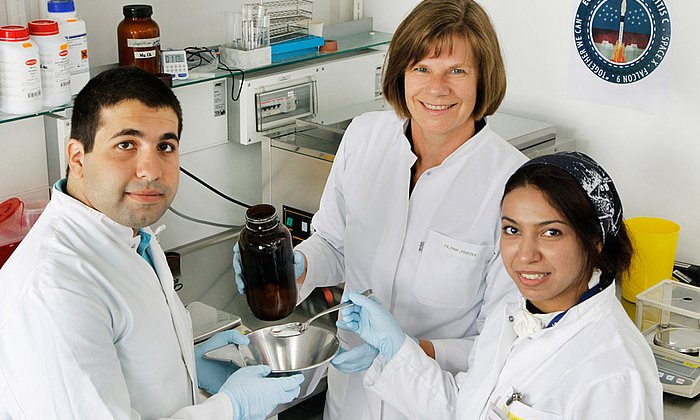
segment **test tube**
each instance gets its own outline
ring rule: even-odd
[[[242,7],[242,33],[243,49],[247,50],[252,49],[253,41],[253,6],[245,4]]]
[[[263,47],[268,47],[270,44],[270,16],[266,14],[263,18],[262,37]]]
[[[242,17],[241,13],[233,13],[233,43],[235,48],[242,48]]]
[[[241,30],[241,13],[235,12],[226,12],[225,18],[224,39],[224,44],[230,45],[234,48],[240,48]]]
[[[261,4],[257,6],[257,10],[255,34],[255,47],[253,48],[258,48],[263,47],[263,31],[265,11],[265,7]]]

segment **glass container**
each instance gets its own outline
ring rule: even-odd
[[[294,261],[291,235],[288,229],[280,223],[274,207],[266,204],[259,204],[248,209],[246,213],[246,225],[239,237],[239,244],[247,302],[254,315],[259,319],[267,321],[279,320],[291,314],[297,303],[297,290],[294,271]]]
[[[160,73],[160,34],[158,24],[151,18],[152,12],[152,6],[139,4],[137,5],[127,5],[123,6],[124,19],[118,24],[117,31],[119,62],[120,66],[134,66],[139,67],[153,74]]]

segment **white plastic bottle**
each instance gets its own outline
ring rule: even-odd
[[[39,49],[41,69],[42,100],[45,107],[53,107],[66,104],[71,101],[70,79],[67,42],[65,38],[59,34],[58,22],[52,20],[40,19],[27,23],[31,40],[35,42]]]
[[[73,0],[52,0],[47,3],[49,19],[58,21],[60,32],[66,39],[68,44],[68,53],[70,70],[71,88],[71,94],[77,94],[90,79],[87,37],[85,22],[81,20],[77,17]]]
[[[12,114],[29,114],[39,112],[42,107],[41,84],[39,56],[39,51],[36,45],[30,41],[28,28],[18,25],[0,26],[0,111]]]

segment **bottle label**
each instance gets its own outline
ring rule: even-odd
[[[86,34],[67,37],[68,52],[70,71],[71,76],[89,72],[89,64],[88,53],[87,38]]]
[[[147,38],[137,39],[127,38],[127,46],[130,48],[147,48],[156,47],[160,45],[160,40],[159,36],[154,38]]]
[[[136,60],[143,59],[148,59],[155,58],[156,56],[156,50],[148,50],[146,51],[134,51],[134,57]]]
[[[40,50],[42,93],[45,101],[49,101],[57,100],[54,96],[61,98],[66,97],[70,98],[70,80],[69,61],[67,53],[67,46],[62,45],[57,54],[53,51]]]
[[[41,99],[41,81],[40,70],[38,60],[34,59],[30,59],[23,61],[0,61],[0,74],[4,74],[3,81],[3,88],[0,92],[0,100],[11,102],[15,104],[26,103]]]

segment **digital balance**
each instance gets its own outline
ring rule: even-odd
[[[700,288],[671,280],[665,280],[637,295],[636,314],[636,324],[651,347],[655,357],[661,382],[665,392],[685,397],[692,398],[700,394]]]

